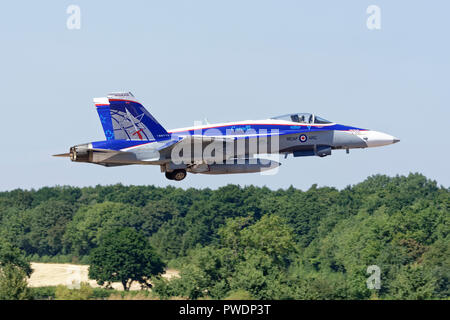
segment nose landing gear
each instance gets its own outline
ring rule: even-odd
[[[186,176],[187,175],[186,170],[182,169],[177,169],[171,172],[167,172],[166,170],[165,174],[166,178],[170,180],[180,181],[184,179]]]

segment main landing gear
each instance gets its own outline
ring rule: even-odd
[[[166,170],[165,174],[166,178],[170,180],[180,181],[184,179],[186,176],[187,175],[186,170],[182,169],[177,169],[171,172],[167,172]]]

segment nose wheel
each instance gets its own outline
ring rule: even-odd
[[[165,174],[166,178],[170,180],[180,181],[184,179],[186,176],[187,175],[186,170],[182,169],[178,169],[171,172],[167,172],[166,170]]]

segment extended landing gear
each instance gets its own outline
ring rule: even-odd
[[[170,180],[180,181],[184,179],[186,176],[187,175],[186,170],[182,169],[178,169],[171,172],[167,172],[166,170],[165,174],[166,178]]]

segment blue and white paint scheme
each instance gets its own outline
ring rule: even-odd
[[[185,178],[187,173],[219,174],[260,172],[278,167],[280,162],[260,158],[260,154],[291,154],[295,157],[308,156],[324,157],[332,154],[332,150],[345,149],[348,153],[350,149],[382,146],[395,143],[400,140],[387,134],[362,128],[338,124],[309,113],[296,113],[260,120],[253,120],[203,125],[167,130],[141,105],[129,91],[110,94],[102,98],[93,98],[102,125],[106,140],[91,142],[71,147],[69,153],[54,155],[70,157],[71,161],[92,163],[107,166],[115,166],[136,164],[159,165],[168,179],[179,181]]]

